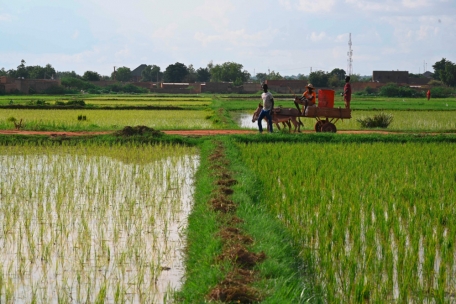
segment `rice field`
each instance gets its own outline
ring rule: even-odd
[[[442,131],[456,131],[456,111],[394,111],[388,110],[383,112],[393,116],[393,120],[389,127],[385,130],[408,131],[433,131],[437,132]],[[380,112],[376,111],[360,111],[352,110],[352,119],[339,120],[336,124],[337,130],[361,130],[360,124],[356,120],[368,117],[372,117]],[[233,114],[233,118],[237,121],[240,127],[257,129],[258,128],[256,123],[252,123],[253,110],[250,112],[238,112]],[[300,118],[304,125],[305,126],[300,128],[303,130],[313,130],[316,120],[312,118]]]
[[[94,130],[113,130],[120,129],[126,126],[144,125],[156,129],[210,129],[213,123],[208,119],[209,111],[191,111],[169,110],[42,110],[4,109],[0,111],[0,129],[14,129],[14,124],[7,119],[13,117],[19,120],[23,118],[24,130],[50,130],[57,131],[62,130],[66,131],[73,130],[85,131]],[[78,120],[79,115],[85,115],[87,120]]]
[[[179,288],[183,274],[182,253],[184,242],[181,235],[181,229],[185,228],[187,215],[191,208],[193,185],[192,178],[200,161],[195,148],[176,146],[127,146],[109,147],[85,145],[74,147],[57,146],[37,147],[18,146],[1,148],[0,154],[0,303],[165,303],[174,289]]]
[[[70,97],[68,96],[61,96],[41,95],[37,96],[23,95],[24,96],[19,95],[17,96],[0,96],[0,105],[17,104],[25,105],[31,101],[38,100],[43,100],[50,105],[54,105],[58,101],[66,102],[72,99],[84,100],[87,105],[104,106],[177,106],[175,107],[184,106],[198,107],[207,106],[211,104],[211,98],[207,97],[177,97],[133,95],[83,95]]]
[[[318,297],[329,303],[379,302],[428,303],[456,302],[456,155],[453,144],[439,143],[415,143],[393,144],[382,143],[364,144],[298,144],[276,143],[272,144],[239,144],[242,156],[247,166],[256,172],[263,190],[258,203],[265,204],[274,215],[280,218],[294,236],[295,243],[305,260],[310,260]]]

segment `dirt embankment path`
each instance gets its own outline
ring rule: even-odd
[[[0,134],[9,135],[41,135],[53,137],[60,136],[88,136],[112,134],[114,131],[93,131],[95,132],[87,131],[78,132],[64,131],[38,131],[16,130],[0,130]],[[256,134],[259,132],[255,130],[247,130],[237,129],[235,130],[162,130],[163,133],[170,135],[195,136],[227,135],[234,134]],[[409,134],[411,133],[386,131],[368,130],[349,130],[347,131],[338,131],[339,134]],[[419,134],[431,135],[452,134],[456,134],[456,133],[432,133],[422,132]],[[300,132],[303,134],[316,133],[313,130],[305,130]]]

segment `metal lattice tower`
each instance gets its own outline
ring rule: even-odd
[[[352,75],[353,71],[352,65],[353,61],[352,55],[353,56],[352,46],[351,33],[349,33],[349,41],[348,43],[349,47],[349,51],[347,53],[348,57],[347,62],[347,75]]]

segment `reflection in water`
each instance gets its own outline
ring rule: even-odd
[[[0,276],[2,280],[0,302],[32,303],[69,302],[76,303],[115,302],[162,303],[167,296],[167,291],[179,288],[184,269],[182,260],[183,242],[180,231],[187,225],[187,216],[191,209],[192,185],[193,174],[199,162],[198,156],[169,157],[149,164],[126,164],[111,158],[100,156],[50,155],[0,155],[0,222]]]
[[[258,129],[258,123],[257,121],[253,123],[252,122],[253,113],[254,111],[250,112],[252,113],[238,112],[232,114],[234,119],[238,124],[241,128]],[[264,120],[262,123],[263,128],[266,128],[267,124]]]

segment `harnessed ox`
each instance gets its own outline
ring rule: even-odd
[[[271,113],[272,121],[277,127],[280,131],[279,123],[282,123],[284,127],[288,126],[290,132],[291,130],[291,123],[293,123],[294,128],[294,132],[300,132],[300,126],[304,126],[303,125],[299,118],[300,113],[297,109],[289,108],[274,108]],[[257,108],[253,114],[252,123],[256,122],[264,106],[260,103]],[[263,120],[267,121],[266,116]]]

